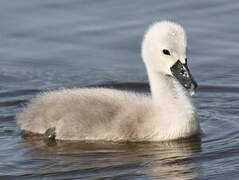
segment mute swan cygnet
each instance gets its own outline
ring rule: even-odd
[[[177,139],[191,136],[200,133],[200,127],[199,122],[195,115],[195,110],[187,95],[186,90],[193,91],[197,85],[193,79],[187,66],[186,51],[186,36],[184,30],[180,25],[167,21],[162,21],[154,24],[150,27],[143,38],[142,47],[142,55],[147,71],[149,79],[152,97],[136,93],[104,88],[85,88],[65,89],[41,94],[30,102],[23,112],[17,115],[17,121],[22,130],[29,131],[34,133],[43,134],[50,128],[55,128],[55,138],[62,140],[97,140],[120,141],[159,141]]]

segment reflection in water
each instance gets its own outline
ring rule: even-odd
[[[197,177],[198,173],[194,168],[194,164],[190,158],[193,154],[201,151],[201,141],[200,137],[195,137],[188,139],[166,142],[148,143],[150,142],[132,143],[122,142],[118,143],[114,142],[105,142],[101,141],[95,142],[91,141],[83,142],[58,141],[56,146],[47,146],[44,142],[41,136],[34,136],[24,136],[22,140],[22,144],[28,151],[24,155],[25,158],[29,158],[26,168],[33,168],[27,166],[32,166],[37,165],[38,173],[33,176],[40,176],[45,175],[50,176],[86,178],[95,177],[100,178],[113,177],[117,178],[124,177],[138,177],[172,179],[191,179]]]

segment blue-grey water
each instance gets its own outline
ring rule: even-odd
[[[106,179],[239,179],[239,74],[239,2],[235,0],[166,1],[142,0],[122,1],[104,0],[54,0],[50,1],[28,0],[0,0],[0,7],[0,173],[0,179]],[[23,137],[14,118],[15,114],[22,110],[22,105],[41,92],[61,88],[66,88],[106,84],[116,88],[131,89],[148,92],[147,86],[148,82],[146,72],[140,56],[140,46],[143,34],[147,28],[152,22],[165,19],[171,20],[179,23],[185,27],[188,37],[188,46],[187,53],[190,67],[192,73],[199,84],[199,88],[196,94],[192,99],[197,109],[203,133],[201,137],[173,142],[155,143],[124,143],[90,142],[59,142],[53,146],[48,146],[40,136]]]

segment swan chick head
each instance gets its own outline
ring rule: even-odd
[[[187,65],[186,50],[187,44],[186,35],[183,27],[175,23],[168,21],[162,21],[153,24],[149,28],[145,34],[143,39],[142,46],[142,57],[148,71],[174,77],[180,82],[182,86],[189,90],[194,90],[197,86],[197,84],[193,78],[191,74]]]

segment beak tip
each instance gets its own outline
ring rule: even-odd
[[[198,84],[194,81],[189,84],[186,84],[184,85],[185,89],[186,89],[191,92],[191,91],[195,91],[196,88],[197,90]]]
[[[196,81],[193,82],[194,89],[197,89],[198,85]]]

